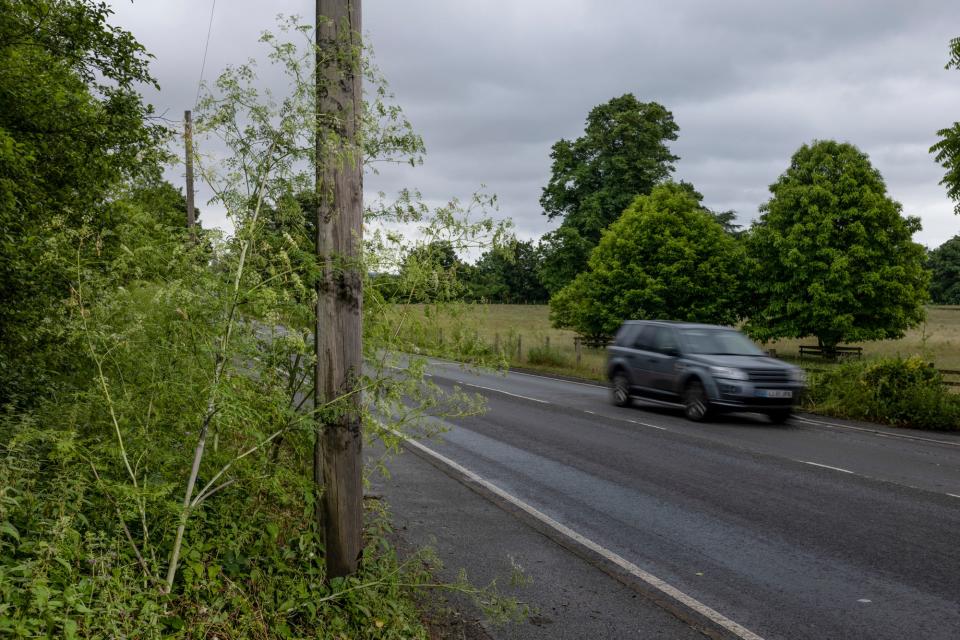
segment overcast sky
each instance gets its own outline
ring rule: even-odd
[[[914,238],[932,248],[960,232],[960,221],[939,182],[943,172],[928,152],[937,131],[960,119],[960,72],[944,70],[949,38],[960,35],[960,3],[955,0],[671,0],[667,1],[575,0],[363,0],[363,24],[393,90],[428,147],[424,165],[415,169],[386,171],[365,181],[368,194],[416,186],[430,202],[468,196],[483,184],[500,198],[500,216],[513,219],[519,237],[534,238],[551,228],[537,203],[549,175],[551,144],[580,135],[590,108],[629,91],[642,101],[658,101],[671,110],[680,129],[673,151],[680,157],[675,178],[693,182],[713,210],[735,209],[743,225],[755,218],[772,184],[801,143],[828,138],[852,142],[868,153],[906,214],[920,216],[924,229]],[[212,0],[114,0],[114,23],[130,30],[156,58],[152,67],[162,90],[144,92],[159,112],[177,121],[196,96]],[[210,81],[226,66],[262,55],[256,37],[274,25],[276,13],[312,15],[314,1],[219,0],[215,5],[204,79]],[[223,213],[202,204],[205,225],[226,227]]]

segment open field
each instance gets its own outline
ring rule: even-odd
[[[574,339],[576,334],[572,331],[553,329],[549,322],[549,307],[545,305],[468,305],[458,311],[458,317],[447,319],[441,322],[451,332],[457,327],[477,333],[479,337],[491,345],[497,344],[513,366],[546,370],[602,380],[605,354],[603,349],[582,348],[578,367]],[[922,355],[941,369],[960,369],[960,306],[929,306],[927,322],[910,331],[900,340],[860,343],[853,346],[863,346],[865,357]],[[775,349],[778,356],[793,361],[799,361],[798,347],[802,344],[817,344],[815,339],[783,340],[770,343],[764,347]],[[827,364],[808,357],[803,364],[818,368]],[[543,348],[549,342],[549,354],[542,354]]]

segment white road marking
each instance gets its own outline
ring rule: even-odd
[[[947,493],[948,496],[956,498],[960,498],[960,495],[951,493]]]
[[[591,415],[595,415],[612,420],[625,422],[659,430],[667,431],[668,429],[664,427],[630,419],[607,415],[608,414],[599,414],[590,410],[582,410],[583,412]]]
[[[625,419],[625,421],[642,426],[659,430],[667,431],[668,429],[664,427],[643,422],[638,421],[630,419]]]
[[[404,439],[406,443],[455,470],[515,506],[521,509],[544,524],[603,557],[670,598],[680,602],[743,640],[763,640],[763,638],[650,573],[645,571],[621,556],[573,530],[452,460],[418,442],[410,439],[399,432],[386,427],[395,434]]]
[[[484,386],[457,380],[457,382],[463,385],[500,393],[511,396],[543,404],[551,404],[549,401],[522,395],[499,389]]]
[[[906,439],[960,447],[960,442],[954,441],[947,441],[909,434],[890,433],[868,428],[861,427],[805,418],[800,416],[794,416],[794,419],[811,424],[821,425],[858,431],[865,432],[884,437]]]
[[[873,600],[862,598],[864,599],[858,599],[858,602],[863,603],[871,603],[872,601]]]
[[[845,469],[837,467],[819,463],[809,461],[797,460],[799,462],[806,464],[829,469],[845,473],[850,474],[856,475],[855,472]]]

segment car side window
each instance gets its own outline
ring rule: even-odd
[[[632,324],[624,324],[618,332],[615,338],[615,345],[621,347],[633,347],[634,341],[639,328],[638,325]]]
[[[633,341],[632,347],[636,349],[649,351],[652,350],[652,342],[651,344],[653,326],[648,325],[639,325],[639,330]]]
[[[652,341],[652,350],[663,354],[673,355],[678,352],[678,343],[674,332],[671,328],[662,326],[657,326]]]

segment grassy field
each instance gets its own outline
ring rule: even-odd
[[[553,329],[549,322],[549,308],[545,305],[469,305],[459,313],[457,318],[446,320],[449,332],[458,328],[474,332],[490,345],[497,344],[513,366],[544,370],[602,380],[605,354],[603,349],[581,348],[578,366],[574,339],[576,334],[572,331]],[[903,339],[857,344],[863,347],[865,357],[922,355],[941,369],[960,369],[960,307],[932,306],[927,309],[928,313],[927,322],[908,332]],[[815,339],[777,341],[764,346],[776,350],[777,356],[793,361],[799,361],[798,347],[802,344],[817,344]],[[817,367],[827,366],[821,362],[807,357],[803,364]]]

